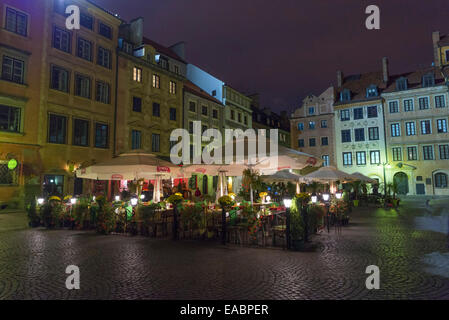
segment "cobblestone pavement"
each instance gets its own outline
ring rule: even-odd
[[[101,236],[90,232],[70,231],[49,231],[42,229],[0,232],[0,299],[407,299],[449,299],[449,259],[446,233],[427,230],[423,224],[418,228],[416,222],[417,215],[433,218],[424,209],[415,204],[401,208],[400,212],[379,209],[363,210],[353,214],[350,226],[343,228],[342,235],[337,235],[332,231],[316,237],[320,245],[312,252],[291,252],[275,249],[263,249],[232,246],[222,247],[218,244],[202,242],[173,242],[169,240],[155,240],[143,237]],[[69,291],[65,287],[65,267],[72,264],[79,266],[81,271],[81,289]],[[373,264],[380,267],[380,290],[366,290],[366,267]],[[440,214],[446,209],[442,207],[437,210]]]

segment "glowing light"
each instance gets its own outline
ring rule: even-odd
[[[283,202],[286,208],[290,208],[292,203],[292,199],[284,199]]]
[[[312,203],[316,203],[317,201],[317,196],[312,196],[311,199]]]
[[[337,192],[336,194],[336,198],[339,199],[341,199],[342,195],[342,193],[341,192]]]
[[[77,200],[76,198],[71,198],[71,200],[70,201],[72,205],[76,204]]]
[[[137,198],[133,198],[129,201],[131,201],[131,205],[134,206],[136,206],[138,202],[138,199]]]
[[[8,169],[13,170],[16,168],[18,163],[17,164],[17,160],[13,159],[12,159],[8,161]]]
[[[328,201],[330,197],[330,195],[326,193],[327,194],[323,194],[323,199],[324,201]]]
[[[270,202],[271,201],[271,197],[270,196],[266,196],[266,202]]]
[[[42,205],[44,203],[44,199],[42,198],[38,198],[37,201],[39,205]]]
[[[143,194],[141,194],[140,197],[141,200],[144,200],[145,199],[145,195]]]
[[[115,196],[115,201],[120,201],[120,196],[116,195],[118,196]]]

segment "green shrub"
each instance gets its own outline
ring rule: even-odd
[[[40,218],[37,212],[37,208],[36,199],[32,198],[31,203],[27,205],[26,209],[28,218],[29,220],[29,225],[32,227],[37,227],[40,223]]]

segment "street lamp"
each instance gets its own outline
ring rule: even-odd
[[[266,196],[266,203],[269,203],[271,201],[271,197],[269,196],[270,195]]]
[[[314,194],[311,198],[312,203],[314,203],[314,205],[317,201],[317,196],[315,195]]]
[[[323,200],[326,202],[329,200],[330,196],[328,193],[324,193],[326,194],[323,194]]]
[[[144,200],[145,198],[145,194],[141,194],[140,197],[141,200]]]
[[[136,206],[138,202],[138,199],[136,198],[131,198],[131,200],[130,201],[132,206]]]
[[[77,200],[76,198],[71,198],[71,200],[70,201],[72,205],[76,204]]]
[[[382,165],[383,169],[384,186],[384,201],[386,204],[387,191],[387,187],[386,172],[385,168],[391,169],[391,165],[388,163],[386,162],[378,165]]]
[[[340,200],[342,196],[342,193],[341,192],[337,192],[335,195],[338,200]]]
[[[116,202],[120,201],[120,196],[116,195],[118,196],[115,196],[115,200]]]
[[[44,199],[42,198],[38,198],[37,201],[39,205],[42,205],[44,203]]]

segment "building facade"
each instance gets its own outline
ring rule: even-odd
[[[248,129],[252,128],[252,117],[251,102],[251,98],[233,88],[228,85],[225,85],[223,91],[224,89],[224,96],[225,98],[224,103],[226,107],[225,112],[226,128],[231,129],[240,129],[244,131]]]
[[[279,144],[289,148],[290,146],[290,123],[286,111],[282,111],[279,115],[268,108],[261,108],[259,102],[259,96],[260,95],[256,94],[249,97],[252,99],[251,107],[252,111],[252,125],[255,130],[262,129],[266,129],[266,136],[270,138],[270,130],[274,129],[278,130],[278,142]]]
[[[338,169],[351,173],[359,172],[382,183],[385,181],[384,172],[387,166],[384,124],[384,110],[381,92],[388,82],[388,60],[383,58],[383,72],[373,72],[344,78],[342,72],[337,72],[337,88],[334,106],[335,136],[335,156]]]
[[[323,159],[323,166],[337,166],[335,155],[334,115],[333,107],[334,99],[334,88],[330,87],[318,96],[312,95],[307,96],[303,101],[302,106],[296,110],[291,116],[290,122],[291,138],[290,147],[299,151],[314,155]]]
[[[116,153],[135,152],[152,153],[169,159],[171,146],[170,137],[172,131],[183,127],[183,89],[186,73],[186,63],[173,51],[143,36],[143,19],[140,18],[123,25],[120,30],[118,74],[118,96],[117,131],[117,139]]]

